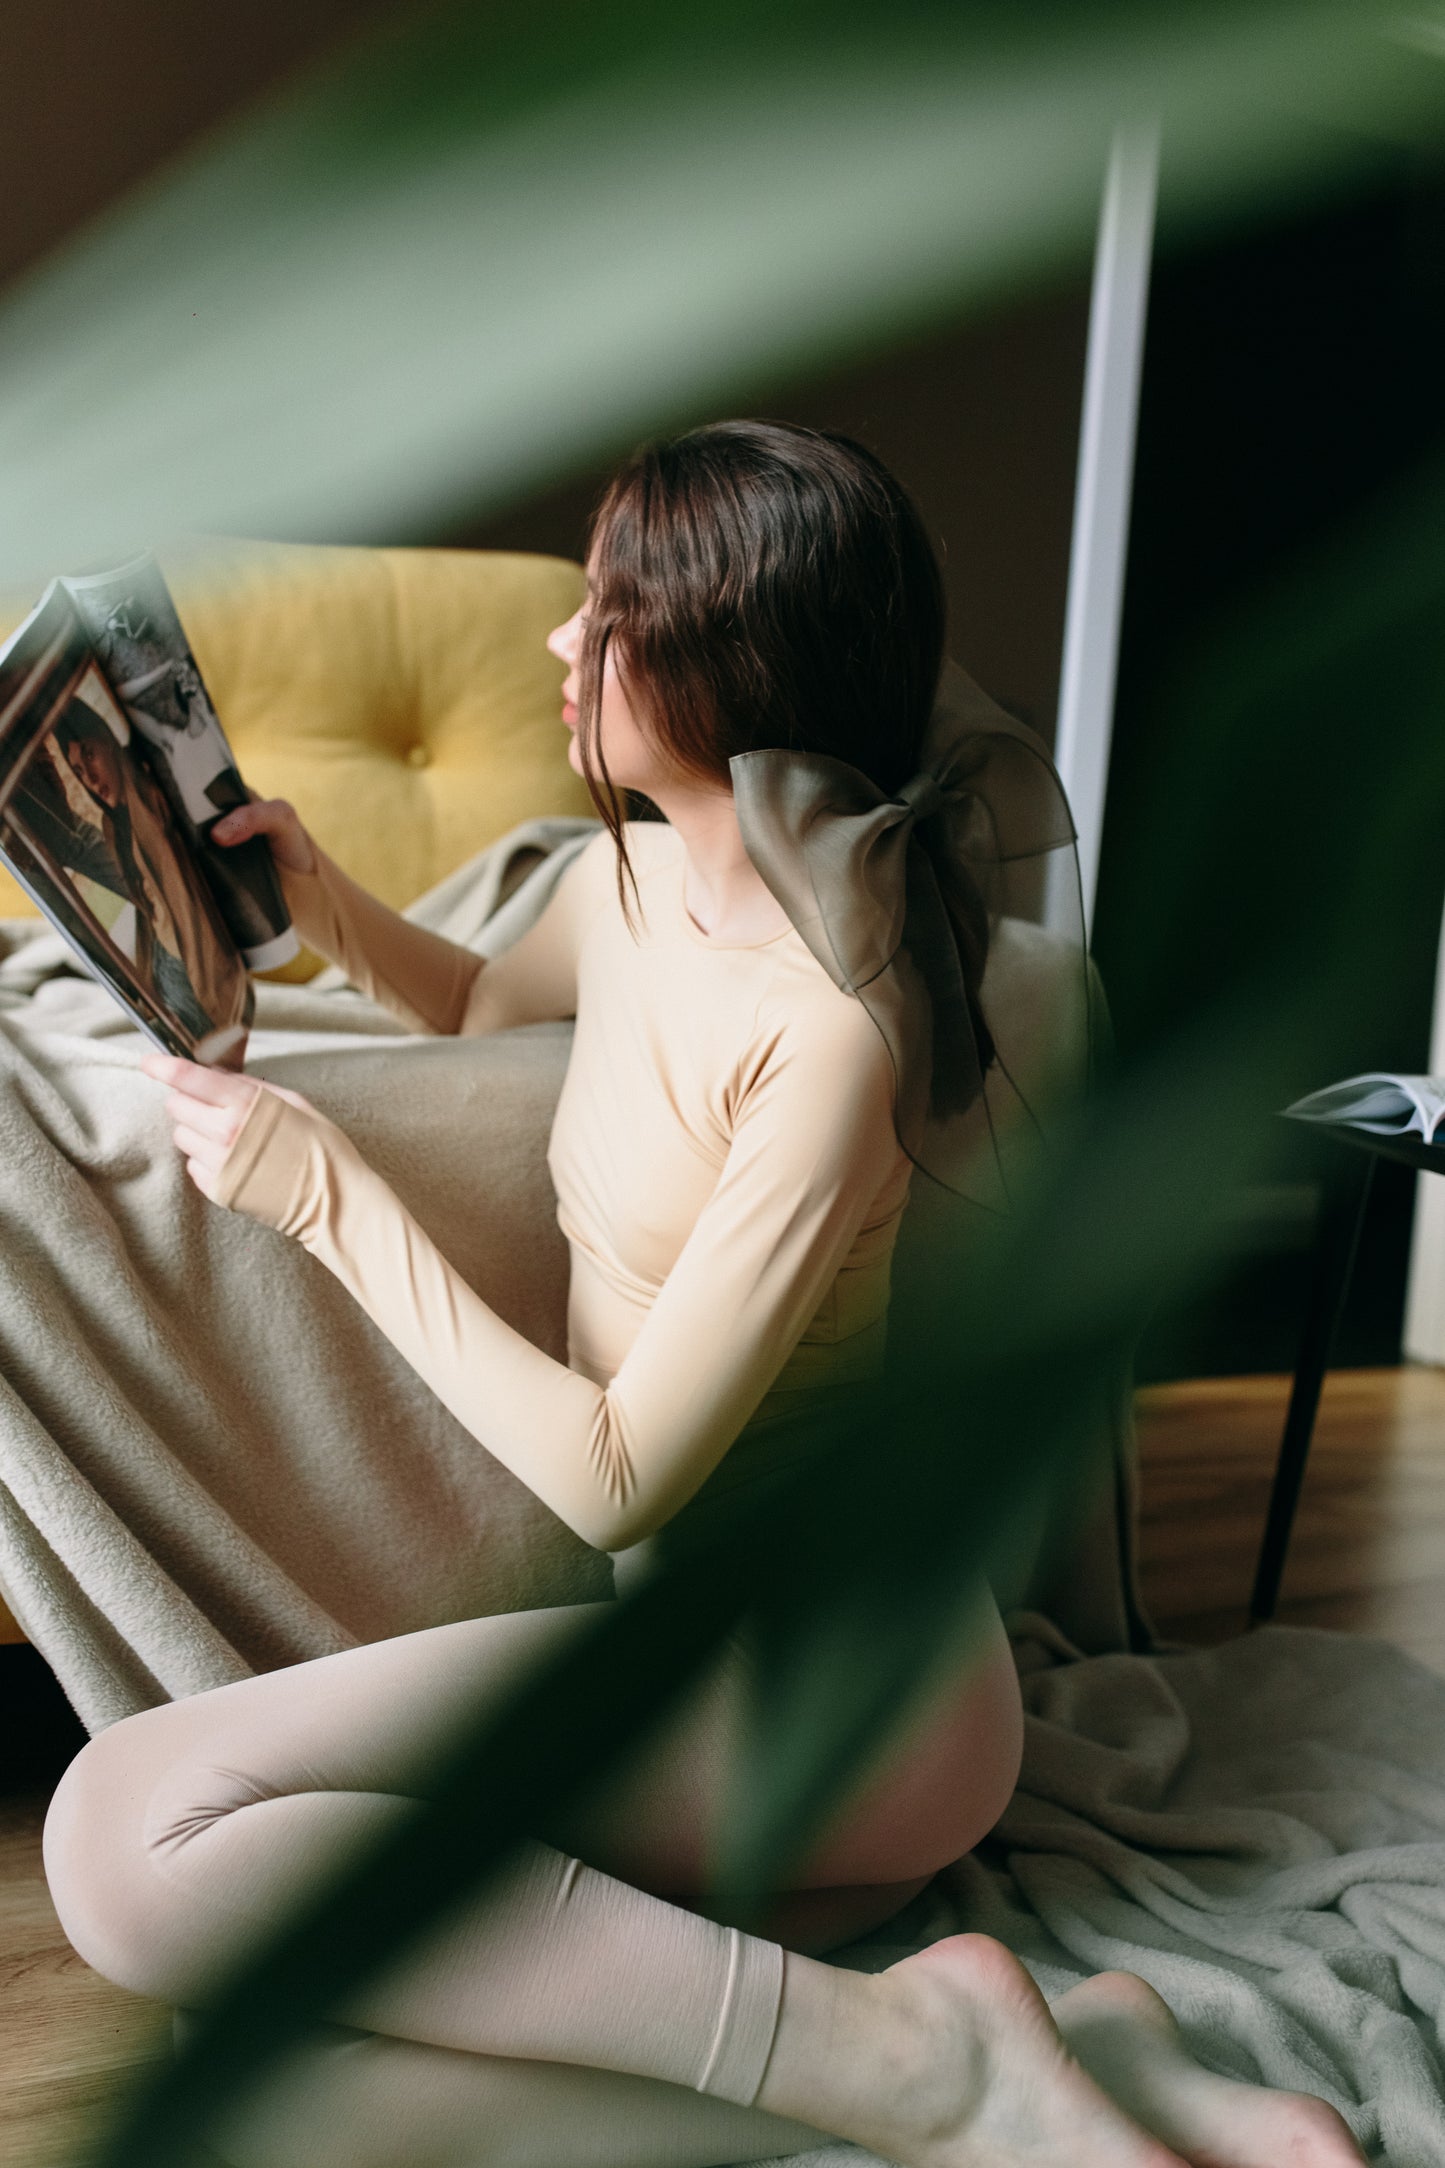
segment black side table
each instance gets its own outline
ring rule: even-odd
[[[1445,1173],[1445,1144],[1427,1144],[1415,1137],[1377,1136],[1346,1124],[1310,1124],[1322,1136],[1348,1149],[1330,1152],[1305,1319],[1250,1605],[1250,1625],[1267,1622],[1274,1614],[1324,1380],[1348,1288],[1376,1164],[1380,1158],[1395,1160],[1427,1172]]]

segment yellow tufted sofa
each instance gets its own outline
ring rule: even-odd
[[[585,585],[580,567],[563,559],[498,552],[228,544],[219,554],[165,568],[198,662],[246,780],[263,795],[289,797],[322,846],[361,883],[396,906],[406,905],[491,841],[529,816],[589,814],[586,790],[567,764],[560,705],[561,666],[545,650],[546,633],[576,610]],[[34,906],[0,868],[0,917],[33,916]],[[277,977],[312,976],[320,960],[305,953]],[[24,1638],[0,1602],[0,1643]],[[1,614],[6,632],[24,615],[24,604]]]

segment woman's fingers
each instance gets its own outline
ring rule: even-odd
[[[194,1129],[187,1122],[181,1121],[175,1124],[173,1139],[178,1149],[187,1156],[188,1164],[193,1171],[196,1165],[213,1174],[218,1174],[226,1161],[230,1148],[230,1139],[223,1140]]]
[[[213,824],[209,835],[223,845],[233,844],[256,834],[274,832],[283,802],[254,800],[248,805],[234,809]]]
[[[213,1137],[227,1145],[234,1140],[249,1109],[250,1099],[242,1105],[215,1106],[174,1090],[167,1096],[166,1111],[176,1124],[184,1122],[201,1134]]]
[[[172,1083],[166,1109],[174,1116],[188,1115],[211,1134],[232,1134],[260,1091],[264,1089],[307,1114],[315,1115],[316,1109],[303,1096],[287,1088],[262,1082],[253,1076],[197,1069],[196,1065],[178,1064],[186,1072],[183,1078]]]
[[[211,1069],[166,1054],[146,1054],[141,1064],[146,1073],[170,1086],[165,1105],[173,1125],[173,1141],[186,1160],[188,1174],[201,1193],[214,1202],[218,1178],[249,1109],[263,1087],[257,1078]]]
[[[281,1087],[265,1085],[255,1077],[204,1068],[174,1056],[148,1053],[141,1063],[146,1073],[170,1086],[165,1106],[173,1124],[173,1141],[186,1160],[188,1176],[205,1197],[214,1202],[222,1170],[252,1104],[265,1089],[311,1116],[317,1111],[300,1095]]]
[[[210,1201],[215,1201],[218,1193],[218,1184],[214,1173],[196,1158],[189,1158],[186,1163],[188,1176],[200,1192]]]
[[[260,1087],[258,1079],[237,1072],[205,1067],[178,1057],[160,1053],[147,1053],[140,1064],[145,1073],[192,1098],[217,1106],[248,1106]]]
[[[177,1054],[142,1054],[141,1067],[148,1077],[156,1077],[157,1084],[169,1084],[171,1091],[183,1091],[192,1099],[206,1099],[213,1106],[229,1106],[239,1095],[247,1100],[256,1089],[256,1077],[246,1077],[231,1069],[201,1069],[199,1062],[186,1062]]]
[[[236,808],[214,824],[208,834],[222,846],[233,846],[261,834],[267,838],[278,861],[289,870],[301,873],[312,872],[315,867],[315,853],[309,837],[293,807],[286,800],[257,800],[246,806]]]

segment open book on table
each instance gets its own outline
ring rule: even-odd
[[[1335,1083],[1303,1098],[1284,1110],[1288,1116],[1309,1121],[1351,1126],[1373,1134],[1389,1136],[1418,1136],[1422,1141],[1433,1144],[1445,1118],[1445,1079],[1372,1072]]]
[[[149,1037],[167,1051],[210,1064],[239,1066],[254,1006],[249,974],[287,962],[299,952],[268,844],[259,838],[228,849],[209,840],[215,822],[249,798],[158,565],[145,554],[108,572],[52,582],[37,607],[0,650],[0,858],[82,961]]]

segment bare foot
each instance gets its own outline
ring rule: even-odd
[[[1009,1951],[987,1937],[965,1934],[945,1940],[873,1977],[848,1974],[790,1958],[774,2054],[755,2104],[867,2145],[902,2168],[1188,2168],[1179,2156],[1112,2102],[1068,2051],[1033,1980]]]
[[[1072,2053],[1117,2103],[1195,2168],[1359,2168],[1364,2158],[1342,2118],[1328,2104],[1312,2096],[1276,2091],[1222,2077],[1204,2069],[1189,2053],[1169,2006],[1143,1981],[1132,1974],[1102,1974],[1071,1989],[1051,2006],[1054,2018]]]

